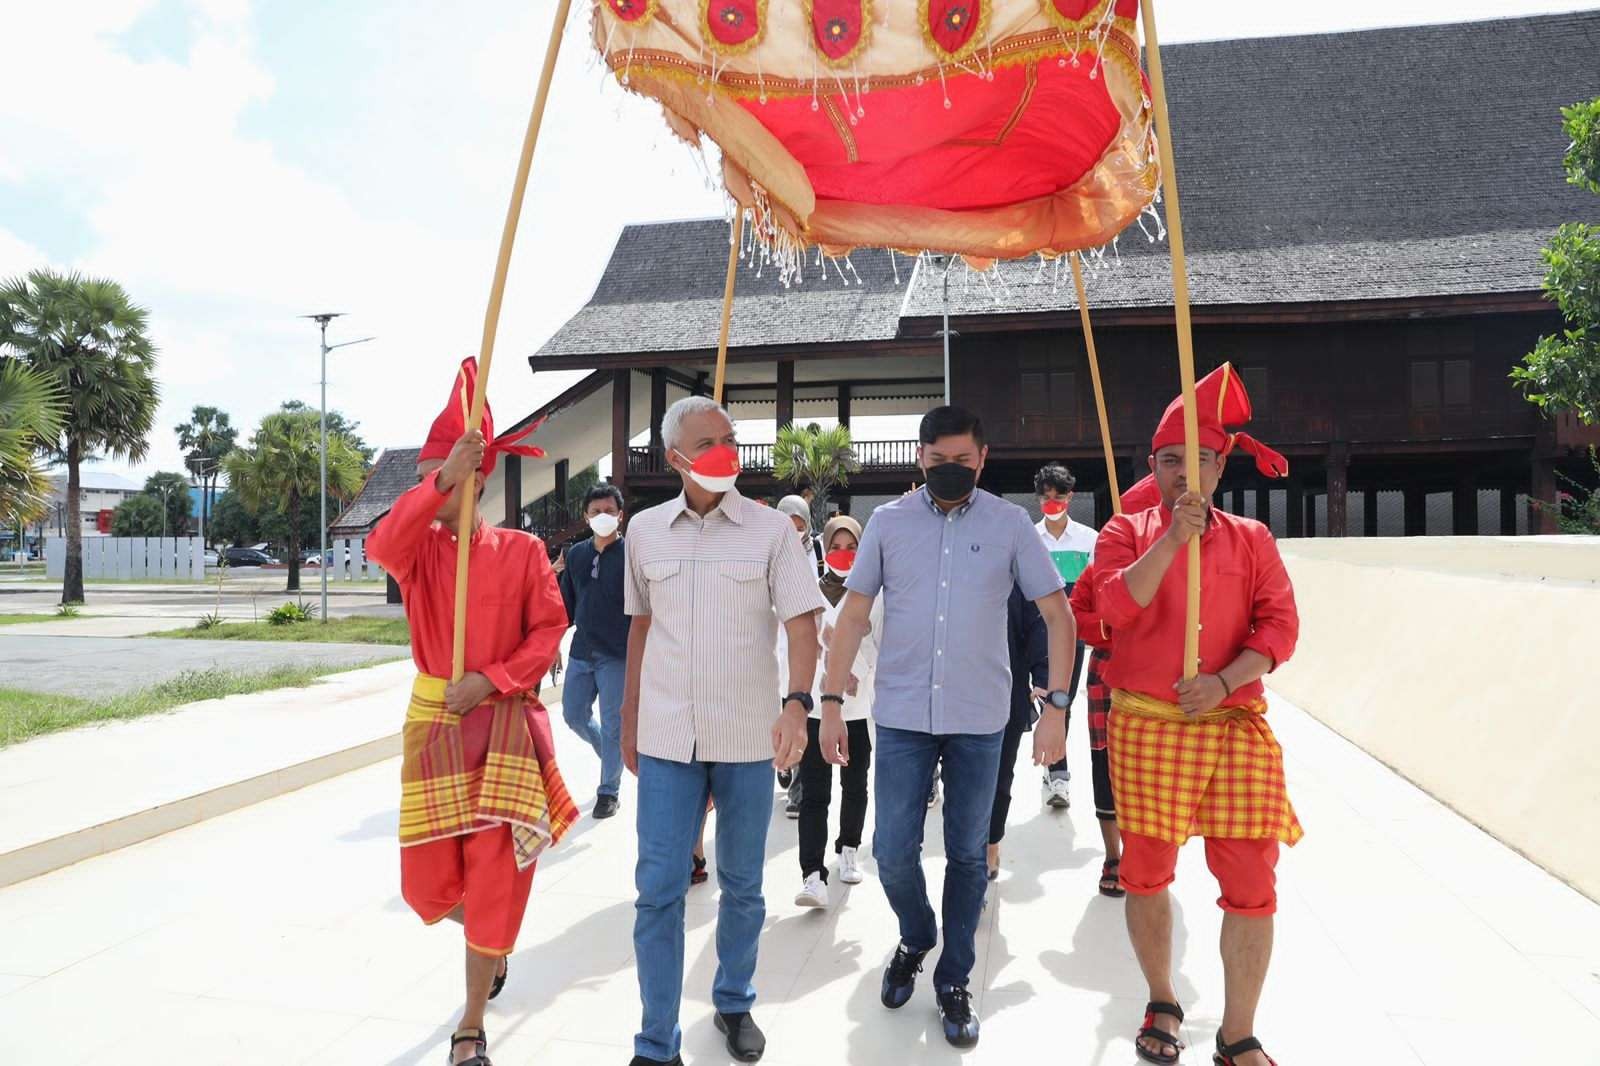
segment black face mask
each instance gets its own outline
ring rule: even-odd
[[[928,489],[936,499],[948,502],[962,501],[972,493],[976,485],[977,470],[958,463],[944,463],[925,469]]]

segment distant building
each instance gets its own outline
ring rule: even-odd
[[[83,536],[110,536],[112,513],[124,501],[143,492],[143,484],[113,473],[85,470],[80,472],[79,509]],[[53,487],[48,513],[42,523],[47,535],[65,536],[67,517],[67,472],[63,470],[51,477]]]
[[[417,484],[416,465],[421,448],[389,448],[381,453],[361,490],[329,528],[329,539],[363,537],[369,534],[380,518],[386,515],[400,495]]]

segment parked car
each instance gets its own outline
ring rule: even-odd
[[[204,564],[208,567],[214,567],[219,565],[219,557],[218,552],[214,549],[206,549],[204,552]]]
[[[252,548],[228,547],[223,553],[229,567],[256,567],[278,563],[278,560],[258,549]]]
[[[302,566],[323,566],[323,558],[317,549],[313,548],[305,552],[302,559]],[[344,561],[346,565],[350,562],[351,554],[349,548],[344,548]],[[330,548],[327,555],[328,561],[332,563],[334,549]]]

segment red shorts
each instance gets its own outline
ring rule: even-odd
[[[481,955],[506,956],[513,951],[528,901],[536,863],[519,872],[516,867],[511,831],[503,825],[467,834],[401,848],[401,889],[407,904],[428,924],[437,923],[462,906],[467,946]]]
[[[1268,916],[1276,911],[1275,868],[1279,853],[1279,842],[1274,839],[1238,839],[1204,838],[1207,862],[1221,889],[1218,905],[1226,912],[1248,916]],[[1122,835],[1123,852],[1119,870],[1121,887],[1137,895],[1151,895],[1161,892],[1174,881],[1178,846],[1152,837],[1124,831]]]

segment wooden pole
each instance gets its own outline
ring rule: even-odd
[[[727,268],[714,382],[714,401],[719,404],[723,404],[727,352],[729,341],[731,317],[742,236],[743,218],[743,207],[736,202]]]
[[[1147,60],[1152,88],[1153,116],[1155,121],[1171,249],[1177,339],[1184,412],[1186,485],[1190,491],[1200,491],[1198,423],[1195,392],[1196,380],[1189,295],[1177,179],[1162,62],[1152,0],[1141,0]],[[1186,680],[1196,676],[1199,668],[1200,542],[1198,536],[1188,544],[1188,587],[1183,667]]]
[[[1120,492],[1104,394],[1088,305],[1086,290],[1078,254],[1069,252],[1069,259],[1075,285],[1097,409],[1114,514],[1121,514]]]
[[[544,62],[522,149],[511,198],[503,230],[485,318],[480,348],[477,386],[467,418],[467,430],[480,428],[486,398],[495,340],[511,256],[534,152],[558,55],[563,30],[572,0],[558,0]],[[463,493],[459,512],[452,665],[451,681],[459,681],[464,674],[469,550],[477,494],[469,490]]]

